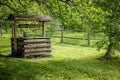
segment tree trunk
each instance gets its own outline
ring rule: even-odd
[[[113,45],[113,43],[110,43],[108,46],[107,50],[104,56],[104,58],[109,59],[111,57],[111,53]]]
[[[104,58],[108,59],[111,58],[111,53],[113,45],[112,36],[113,38],[112,29],[113,28],[110,28],[110,32],[108,33],[110,33],[109,38],[109,44],[107,48],[107,50],[104,56]]]

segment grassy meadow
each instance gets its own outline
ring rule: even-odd
[[[52,38],[51,41],[52,50],[51,57],[38,58],[28,59],[20,58],[16,58],[6,57],[0,56],[0,80],[120,80],[120,56],[120,52],[116,52],[116,55],[113,56],[116,56],[112,59],[107,60],[99,58],[105,53],[105,49],[101,49],[101,51],[97,51],[96,48],[97,47],[93,47],[94,41],[92,41],[92,45],[89,47],[87,47],[86,43],[87,41],[79,41],[67,39],[63,40],[65,41],[64,43],[60,43],[60,39],[54,38]],[[11,53],[10,42],[10,35],[5,35],[5,34],[1,37],[0,38],[0,54],[3,55],[7,55]],[[66,33],[66,35],[70,36],[71,34]],[[75,33],[73,33],[77,35],[79,34]]]

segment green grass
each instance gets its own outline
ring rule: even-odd
[[[0,54],[4,54],[5,55],[6,54],[7,55],[11,53],[11,47],[10,49],[11,44],[10,46],[11,42],[10,44],[10,38],[5,38],[9,36],[10,35],[6,36],[8,35],[3,35],[1,39],[0,37]]]
[[[0,57],[0,80],[119,80],[120,78],[120,58],[119,56],[120,52],[116,52],[118,57],[119,58],[114,58],[109,60],[101,59],[97,59],[101,56],[104,55],[105,50],[103,48],[100,52],[96,51],[96,48],[76,45],[67,44],[63,43],[64,44],[59,43],[59,39],[58,42],[56,39],[52,39],[52,50],[51,57],[31,59],[14,58],[6,57]],[[5,35],[6,37],[0,38],[0,54],[5,55],[10,54],[11,51],[10,46],[10,38],[5,38],[8,36],[6,35]]]

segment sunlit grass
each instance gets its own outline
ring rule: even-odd
[[[119,80],[120,78],[120,56],[120,52],[116,52],[118,57],[119,58],[109,60],[99,59],[98,58],[104,55],[105,51],[103,48],[100,52],[95,49],[97,48],[93,47],[82,46],[75,44],[74,45],[72,44],[60,43],[58,39],[51,39],[52,41],[52,50],[51,57],[42,58],[30,59],[16,58],[4,57],[0,57],[0,80]],[[10,44],[10,38],[0,38],[0,54],[4,55],[4,54],[6,55],[11,53]]]

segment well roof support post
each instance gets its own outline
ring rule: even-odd
[[[13,21],[12,30],[12,38],[14,38],[14,23]]]
[[[45,26],[43,25],[45,25],[43,20],[42,23],[42,37],[46,37],[46,33]]]
[[[16,55],[17,49],[17,36],[16,29],[17,31],[16,26],[16,20],[14,20],[13,33],[14,46],[15,53]]]

